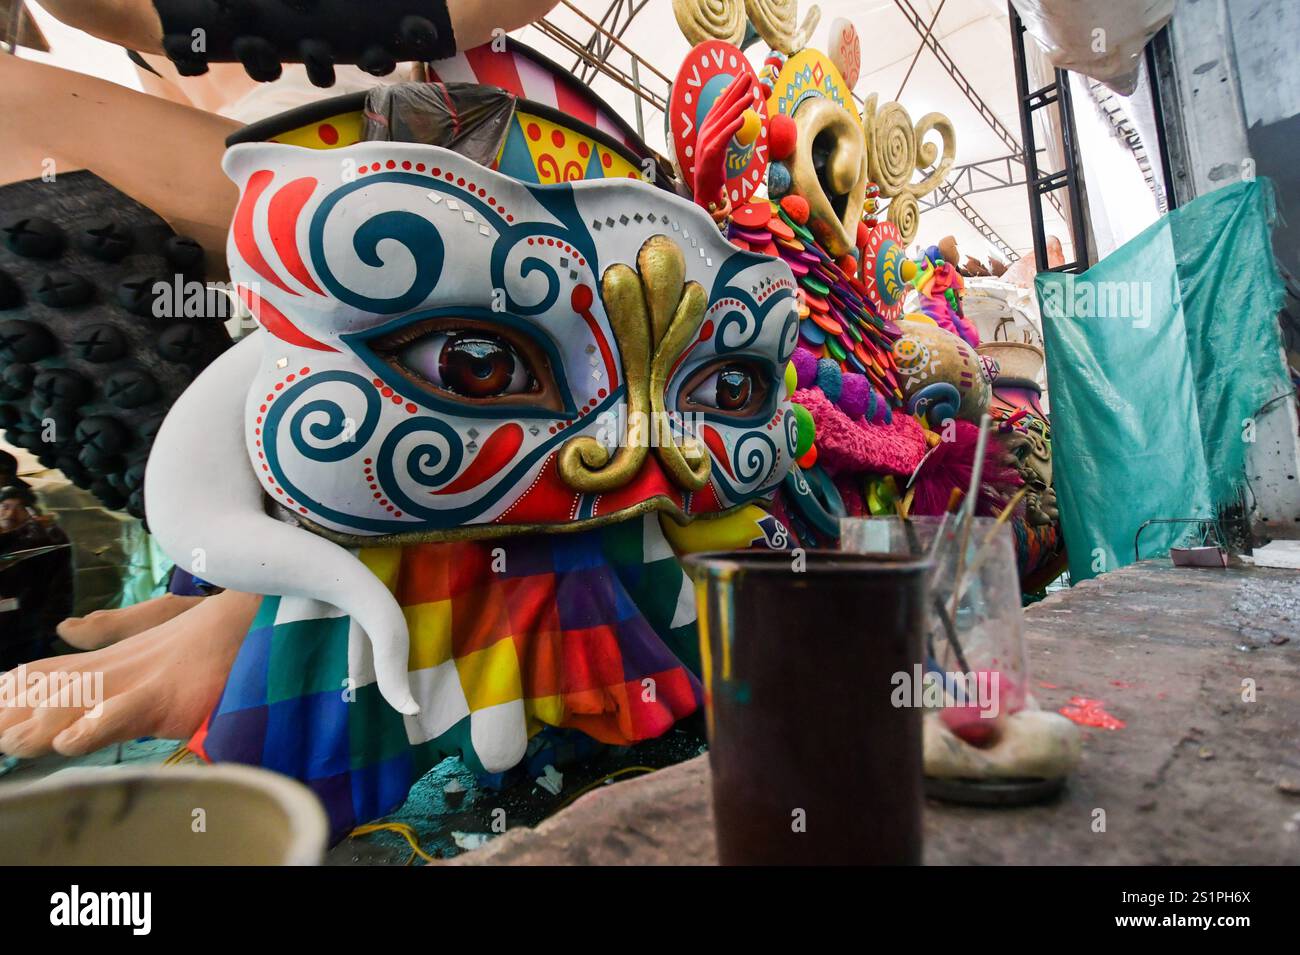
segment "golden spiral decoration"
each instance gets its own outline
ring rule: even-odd
[[[694,46],[711,39],[715,39],[738,45],[744,37],[746,24],[745,0],[672,0],[673,11],[680,29],[688,41]]]
[[[903,244],[909,245],[917,233],[919,226],[920,210],[915,196],[909,191],[904,191],[892,198],[888,210],[887,219],[897,227]]]
[[[917,197],[923,196],[934,190],[945,180],[953,165],[956,153],[956,134],[950,118],[935,112],[924,115],[917,123],[915,129],[915,136],[918,143],[918,168],[924,169],[935,166],[931,174],[919,183],[913,185],[910,191]],[[943,145],[942,157],[939,154],[938,147],[932,142],[925,142],[925,137],[932,131],[939,132]]]
[[[871,179],[879,185],[882,196],[891,197],[906,189],[916,169],[917,159],[917,140],[910,116],[900,103],[889,102],[877,110],[875,94],[868,99],[864,120],[869,129],[869,166]]]
[[[810,8],[801,27],[797,27],[798,0],[744,0],[747,14],[757,33],[771,48],[787,55],[795,53],[804,46],[819,21],[820,9],[815,5]]]

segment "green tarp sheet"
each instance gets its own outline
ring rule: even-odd
[[[1134,536],[1144,521],[1155,518],[1216,518],[1220,508],[1235,502],[1244,483],[1244,461],[1254,433],[1253,416],[1271,399],[1292,390],[1282,357],[1278,316],[1284,289],[1274,266],[1270,237],[1274,208],[1272,187],[1265,178],[1227,186],[1175,210],[1082,275],[1043,272],[1035,279],[1045,337],[1056,490],[1073,582],[1134,562]],[[1141,558],[1160,556],[1198,532],[1194,525],[1152,525],[1141,535]]]

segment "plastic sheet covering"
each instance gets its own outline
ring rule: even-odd
[[[1177,209],[1080,276],[1043,272],[1036,279],[1046,341],[1055,479],[1072,579],[1076,582],[1133,562],[1135,533],[1147,518],[1216,517],[1220,508],[1234,502],[1245,481],[1244,464],[1254,416],[1267,401],[1292,389],[1282,359],[1278,313],[1284,292],[1271,255],[1270,234],[1274,213],[1272,185],[1265,178],[1227,186]],[[1152,525],[1141,535],[1141,557],[1162,556],[1196,531],[1192,525]]]
[[[1136,88],[1143,50],[1147,42],[1173,15],[1176,0],[1148,0],[1140,3],[1133,0],[1011,0],[1028,31],[1046,52],[1053,66],[1095,78],[1122,95],[1131,95]]]
[[[467,83],[409,83],[375,88],[367,94],[364,138],[368,141],[388,141],[422,143],[448,148],[484,166],[492,166],[499,153],[513,113],[515,98],[509,93],[496,87]]]
[[[33,488],[42,511],[53,516],[72,543],[73,553],[75,601],[72,613],[80,617],[98,609],[109,609],[137,602],[154,594],[160,577],[170,569],[170,562],[157,563],[152,556],[140,557],[142,548],[147,550],[150,540],[139,521],[123,513],[106,510],[91,493],[73,485],[59,471],[43,468],[29,452],[0,441],[0,446],[19,460],[19,476]]]

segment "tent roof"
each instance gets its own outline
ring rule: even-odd
[[[1019,141],[1020,127],[1006,3],[1001,0],[962,0],[943,3],[933,34],[986,105]],[[895,99],[922,40],[896,0],[819,0],[822,17],[809,45],[825,50],[830,23],[841,16],[855,24],[863,43],[861,76],[854,92],[862,99],[876,91],[883,102]],[[923,49],[899,98],[914,120],[933,110],[949,116],[957,129],[957,165],[1006,157],[1011,151],[970,102],[930,50]],[[622,37],[623,44],[670,78],[690,48],[673,19],[671,0],[646,0]],[[1032,243],[1026,187],[1022,184],[970,196],[966,201],[1018,255],[1032,251]],[[929,245],[950,234],[956,236],[961,253],[983,259],[1000,254],[951,204],[923,213],[917,242]],[[635,115],[634,95],[610,77],[597,74],[590,85],[630,123]],[[533,25],[514,35],[567,68],[575,65],[576,57]],[[592,34],[592,27],[561,2],[546,19],[583,41]],[[643,102],[645,138],[656,150],[664,151],[663,115]],[[573,0],[575,7],[599,22],[613,0]],[[906,0],[927,24],[941,5],[940,0]],[[1066,235],[1064,221],[1050,205],[1044,204],[1048,234]],[[665,83],[644,68],[640,70],[641,84],[659,96],[666,94]],[[630,55],[615,48],[608,61],[623,72],[630,72]],[[747,50],[753,62],[760,63],[766,49],[759,43]],[[621,0],[625,9],[618,23],[625,22],[628,0]],[[800,7],[800,23],[809,5],[806,1]]]

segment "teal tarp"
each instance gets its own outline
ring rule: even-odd
[[[1216,517],[1219,508],[1234,502],[1242,485],[1252,417],[1270,398],[1292,390],[1283,362],[1277,317],[1284,290],[1273,263],[1270,235],[1274,212],[1272,186],[1262,178],[1224,187],[1172,212],[1082,275],[1042,273],[1036,281],[1046,343],[1054,474],[1072,579],[1076,582],[1133,562],[1135,532],[1150,518]],[[1141,534],[1141,557],[1161,556],[1196,530],[1192,525],[1153,525]]]

